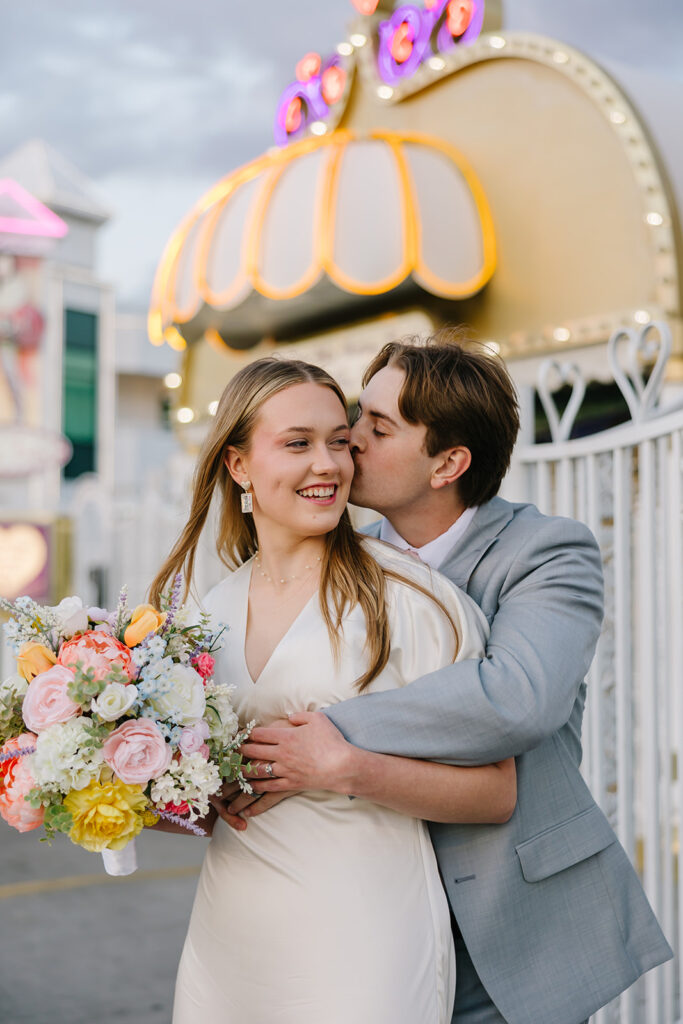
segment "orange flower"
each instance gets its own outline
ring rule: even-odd
[[[150,604],[143,604],[138,606],[133,610],[131,621],[124,634],[124,642],[130,648],[139,644],[150,632],[155,632],[164,624],[167,614],[159,612]]]
[[[37,675],[51,668],[57,661],[56,655],[48,648],[38,642],[28,642],[21,647],[17,660],[17,671],[28,683]]]
[[[110,672],[114,664],[118,664],[131,681],[137,674],[128,647],[106,632],[99,630],[92,630],[68,641],[61,646],[58,663],[74,670],[79,663],[84,671],[94,669],[95,679],[102,679]]]

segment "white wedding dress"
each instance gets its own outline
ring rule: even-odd
[[[173,1024],[450,1024],[455,984],[455,967],[448,905],[425,823],[361,799],[312,790],[292,797],[250,821],[246,830],[237,833],[218,819],[204,861],[177,979]],[[314,711],[357,694],[353,683],[365,669],[365,619],[358,606],[346,616],[339,656],[335,662],[316,593],[299,614],[254,683],[243,656],[252,559],[216,586],[202,603],[215,619],[230,625],[216,663],[217,678],[236,686],[235,703],[242,723],[254,719],[261,725],[298,710]],[[434,603],[409,587],[387,581],[392,642],[389,663],[369,687],[372,692],[397,687],[453,661],[453,632]],[[442,577],[378,541],[366,541],[376,559],[432,588],[448,607],[462,637],[458,659],[482,655],[487,627],[481,611]]]

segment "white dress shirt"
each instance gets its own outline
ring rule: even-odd
[[[455,544],[464,534],[476,513],[478,506],[473,506],[467,508],[451,526],[443,533],[431,541],[419,548],[412,548],[397,532],[386,518],[381,521],[380,539],[402,550],[417,554],[419,559],[434,569],[438,568],[444,561]]]

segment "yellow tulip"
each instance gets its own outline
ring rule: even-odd
[[[57,658],[53,651],[38,642],[28,642],[21,647],[17,659],[17,671],[28,683],[37,675],[48,670],[57,662]]]
[[[128,785],[117,779],[104,784],[94,780],[84,790],[73,790],[64,798],[63,805],[72,814],[73,822],[69,835],[73,842],[88,850],[100,852],[104,849],[120,850],[143,829],[143,815],[149,803],[140,785]]]
[[[162,626],[166,618],[166,613],[159,612],[151,604],[140,604],[133,610],[131,621],[124,634],[124,642],[130,649],[140,643],[149,633],[154,632]]]

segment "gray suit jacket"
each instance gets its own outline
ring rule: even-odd
[[[590,530],[574,520],[543,516],[533,505],[513,505],[498,497],[480,507],[468,529],[439,569],[482,607],[492,629],[485,659],[458,662],[398,690],[361,696],[327,708],[325,713],[354,745],[381,752],[467,765],[492,762],[516,756],[519,801],[512,819],[504,825],[430,824],[431,834],[451,907],[482,983],[508,1024],[578,1024],[633,983],[641,974],[672,956],[631,864],[580,775],[582,718],[586,689],[584,678],[593,656],[602,621],[602,575],[599,551]]]

